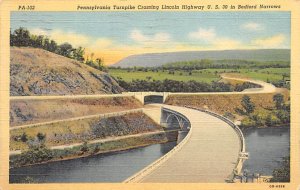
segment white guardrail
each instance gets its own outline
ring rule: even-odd
[[[192,130],[192,125],[186,137],[177,145],[170,151],[163,156],[158,159],[151,164],[147,166],[147,167],[130,177],[126,179],[123,183],[130,183],[137,182],[150,173],[160,165],[166,161],[177,152],[184,146],[191,136]],[[173,110],[166,108],[163,107],[161,108],[167,111],[172,111],[172,113],[175,113],[179,115],[179,116],[183,116],[182,114]],[[186,119],[190,124],[190,121],[184,115],[184,119]]]
[[[183,147],[190,138],[192,133],[193,127],[191,126],[189,132],[185,138],[176,146],[170,151],[166,154],[142,170],[130,177],[125,180],[124,183],[126,183],[139,182],[142,178],[150,173],[160,165],[166,161]],[[228,180],[228,181],[232,181],[234,179],[235,175],[240,174],[242,167],[243,163],[243,159],[240,158],[240,154],[245,152],[245,140],[242,131],[231,121],[223,116],[220,115],[211,111],[201,109],[187,106],[184,107],[192,109],[207,113],[222,120],[228,124],[235,130],[238,135],[240,139],[240,145],[241,145],[239,157],[234,169]],[[162,107],[162,109],[175,113],[182,117],[183,115],[180,113],[170,109]],[[183,118],[188,120],[187,117],[184,116]]]

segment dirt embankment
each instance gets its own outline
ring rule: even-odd
[[[203,109],[208,109],[212,111],[223,115],[227,112],[234,114],[236,114],[237,108],[242,109],[241,102],[244,95],[248,95],[251,99],[251,100],[255,105],[257,109],[261,108],[266,109],[270,109],[274,107],[273,97],[277,92],[276,93],[246,94],[210,94],[204,95],[206,94],[196,95],[170,95],[167,99],[165,103],[170,105],[183,106],[191,106]],[[284,96],[286,101],[289,97],[289,90],[279,90]]]
[[[71,121],[64,121],[60,122],[30,127],[15,129],[10,131],[10,150],[23,150],[28,149],[30,144],[39,143],[38,134],[40,133],[44,135],[43,141],[47,147],[51,147],[61,145],[68,145],[76,143],[81,143],[87,141],[97,140],[104,139],[111,137],[125,136],[128,135],[139,134],[156,131],[163,131],[163,128],[157,124],[150,118],[141,111],[134,113],[128,113],[124,115],[110,117],[108,118],[96,117]],[[26,137],[25,139],[24,134]]]
[[[132,97],[109,97],[105,98],[92,98],[70,99],[63,99],[33,100],[10,100],[10,127],[45,122],[49,121],[66,119],[91,115],[107,113],[112,112],[116,112],[133,109],[140,108],[143,106],[139,101]]]
[[[10,52],[10,95],[15,96],[49,95],[64,95],[107,94],[121,93],[123,90],[112,77],[108,74],[88,66],[75,60],[71,59],[40,49],[23,47],[24,48],[11,47]]]

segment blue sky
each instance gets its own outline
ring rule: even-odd
[[[11,26],[12,30],[22,26],[30,30],[32,33],[46,35],[54,39],[59,43],[68,42],[76,46],[81,46],[86,47],[86,52],[93,52],[97,55],[103,57],[107,64],[113,63],[129,55],[143,53],[181,51],[208,50],[235,49],[243,49],[290,48],[290,12],[12,12],[11,17]]]

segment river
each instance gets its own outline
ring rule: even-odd
[[[270,127],[268,128],[254,128],[248,129],[243,131],[246,143],[246,151],[249,152],[249,159],[244,162],[243,169],[247,170],[251,173],[258,173],[262,175],[272,175],[272,171],[276,168],[280,166],[280,162],[282,161],[282,158],[290,155],[290,127]]]
[[[169,142],[167,143],[150,145],[149,146],[111,153],[96,155],[95,156],[56,162],[52,162],[45,164],[31,166],[12,169],[10,169],[10,183],[20,183],[24,182],[24,179],[29,177],[33,181],[38,183],[79,182],[121,182],[145,167],[171,150],[176,144],[176,142]]]
[[[97,155],[90,157],[50,163],[32,166],[10,169],[10,183],[21,183],[28,177],[35,182],[42,183],[67,182],[121,182],[142,169],[172,149],[177,143],[175,142],[168,142],[170,143],[158,144],[112,153]],[[282,157],[289,155],[290,129],[286,127],[284,128],[256,128],[248,129],[243,131],[246,142],[246,149],[249,153],[249,158],[244,164],[244,169],[247,169],[251,173],[259,173],[265,175],[271,175],[273,170],[278,167]],[[182,139],[185,137],[186,133],[179,133],[178,139]]]

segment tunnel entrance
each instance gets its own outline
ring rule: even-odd
[[[158,103],[163,103],[163,96],[157,95],[148,95],[150,96],[145,96],[144,99],[144,104],[147,105],[145,104]]]

